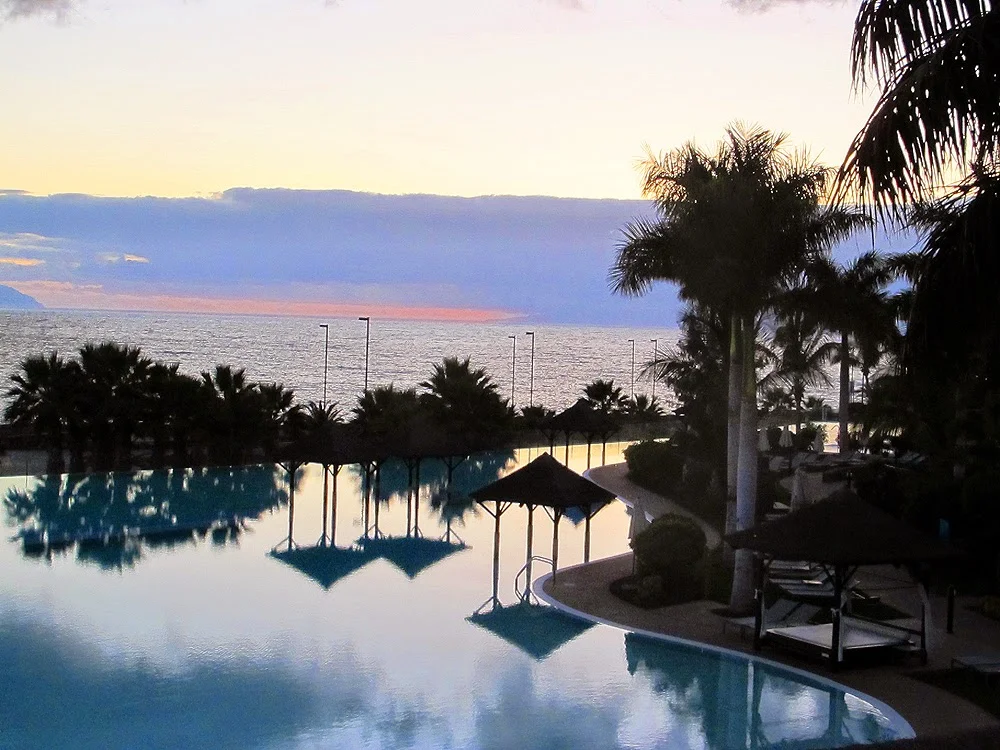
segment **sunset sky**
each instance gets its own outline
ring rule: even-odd
[[[87,197],[200,197],[210,202],[235,187],[461,196],[502,195],[640,199],[637,165],[646,144],[659,152],[694,138],[708,146],[736,119],[783,131],[828,163],[837,164],[871,107],[872,97],[851,90],[848,55],[856,4],[825,0],[424,0],[0,0],[0,86],[7,115],[0,122],[0,188],[41,197],[71,192]],[[27,281],[83,285],[66,263],[58,275],[47,251],[69,244],[92,260],[113,257],[107,280],[87,278],[110,294],[136,294],[111,269],[163,262],[113,235],[84,241],[71,220],[59,236],[44,230],[47,221],[0,211],[0,282],[30,292]],[[169,293],[180,298],[198,296],[177,276]],[[288,192],[308,204],[310,193]],[[142,295],[167,293],[151,286]],[[351,301],[324,297],[330,305]],[[600,238],[611,249],[616,239]]]

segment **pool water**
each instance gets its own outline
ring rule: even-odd
[[[0,748],[701,748],[828,747],[907,736],[909,729],[890,709],[826,683],[758,661],[641,637],[518,603],[513,581],[525,560],[526,511],[514,506],[502,516],[498,587],[502,607],[493,607],[493,518],[474,505],[441,505],[446,483],[444,466],[429,460],[422,465],[419,503],[407,499],[405,467],[385,467],[375,536],[373,504],[365,525],[360,472],[345,466],[337,476],[336,551],[312,548],[322,536],[322,469],[307,465],[296,480],[293,538],[300,551],[288,554],[288,475],[279,467],[39,478],[0,479],[7,533],[0,553]],[[167,524],[214,529],[194,533],[161,533],[109,544],[85,541],[31,554],[14,535],[23,527],[48,527],[51,539],[132,525],[159,531]],[[453,498],[538,455],[528,450],[479,457],[461,464],[453,473]],[[617,502],[599,511],[592,524],[592,557],[625,552],[629,518]],[[582,562],[584,526],[564,517],[560,527],[560,565]],[[550,557],[552,524],[536,510],[533,552]],[[587,466],[586,447],[573,447],[570,465],[580,472]],[[247,519],[243,530],[228,527],[232,513]],[[620,445],[610,445],[607,461],[620,461]]]

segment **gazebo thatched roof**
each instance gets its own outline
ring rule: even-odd
[[[919,531],[862,500],[850,490],[842,490],[828,498],[779,518],[727,536],[726,541],[735,548],[749,549],[778,559],[807,561],[832,565],[894,564],[954,558],[959,552],[951,546]]]
[[[595,436],[605,435],[615,431],[617,427],[615,420],[609,415],[596,409],[585,399],[578,399],[574,404],[551,418],[547,425],[550,430],[568,433],[579,433],[584,435]]]
[[[551,607],[522,602],[512,606],[498,606],[486,612],[473,614],[467,620],[494,633],[539,661],[543,660],[558,648],[591,628],[593,623],[566,615]]]
[[[561,464],[548,453],[544,453],[530,463],[506,476],[471,493],[472,498],[482,503],[489,501],[510,502],[522,505],[539,506],[562,509],[578,507],[587,508],[613,500],[615,495]]]

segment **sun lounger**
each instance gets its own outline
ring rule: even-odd
[[[993,654],[991,655],[978,655],[958,656],[951,659],[951,666],[954,668],[964,668],[979,672],[986,674],[1000,674],[1000,654]]]

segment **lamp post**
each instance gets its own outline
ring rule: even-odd
[[[634,401],[634,385],[635,377],[634,373],[635,365],[635,340],[630,338],[627,342],[631,343],[631,365],[630,398]]]
[[[369,359],[370,329],[370,317],[366,316],[360,316],[358,320],[366,322],[366,334],[365,359],[364,393],[368,391]]]
[[[508,338],[512,340],[512,362],[511,385],[511,408],[513,411],[515,404],[515,379],[516,357],[516,342],[517,338],[516,335],[509,335]]]
[[[527,331],[525,335],[530,336],[531,340],[530,368],[529,383],[529,406],[533,406],[533,385],[534,365],[535,331]]]
[[[651,400],[656,398],[655,397],[656,363],[658,354],[658,348],[657,350],[658,339],[655,338],[650,340],[654,345],[653,352],[653,366],[651,372]]]
[[[321,328],[325,329],[324,367],[323,390],[322,405],[325,409],[327,398],[328,366],[329,336],[329,324],[320,324]]]

